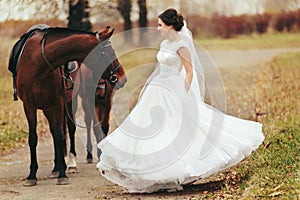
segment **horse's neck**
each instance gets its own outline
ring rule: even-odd
[[[64,64],[70,61],[75,60],[81,62],[83,62],[86,57],[97,45],[97,40],[94,35],[85,34],[81,34],[79,35],[73,35],[63,38],[56,40],[50,41],[48,44],[46,41],[45,50],[45,55],[53,66],[59,66]]]

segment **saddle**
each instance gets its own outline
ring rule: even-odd
[[[49,26],[45,24],[40,24],[33,26],[24,34],[20,37],[20,38],[15,44],[12,49],[9,60],[8,70],[12,73],[13,81],[13,87],[14,91],[13,98],[14,96],[14,101],[16,101],[18,100],[16,92],[16,81],[18,64],[23,51],[27,41],[36,31],[40,31],[49,28]]]
[[[74,89],[73,88],[73,81],[71,75],[74,72],[78,69],[78,62],[75,61],[71,61],[64,65],[61,65],[61,72],[62,77],[65,81],[66,83],[66,87],[67,85],[66,90]],[[71,84],[71,86],[68,86],[68,82],[72,83]],[[63,71],[64,74],[62,74]]]

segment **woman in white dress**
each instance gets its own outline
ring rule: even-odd
[[[120,126],[98,144],[102,152],[97,167],[102,175],[109,180],[125,188],[130,192],[139,193],[147,193],[162,190],[174,191],[182,189],[182,185],[204,178],[235,165],[242,160],[258,147],[264,139],[261,123],[241,119],[227,115],[204,103],[204,80],[202,67],[193,44],[192,38],[181,15],[174,9],[168,9],[158,16],[158,30],[165,39],[161,44],[157,55],[158,65],[148,80],[140,94],[139,99],[136,105]]]

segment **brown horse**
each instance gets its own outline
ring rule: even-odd
[[[115,83],[118,83],[118,77],[114,74],[117,72],[109,71],[107,70],[101,77],[97,84],[94,84],[98,77],[94,75],[93,71],[92,71],[83,65],[77,75],[75,79],[75,83],[81,83],[74,86],[74,90],[79,91],[79,95],[81,98],[82,106],[84,113],[84,120],[86,125],[87,133],[87,142],[86,147],[87,151],[87,155],[86,159],[88,163],[92,163],[93,158],[92,153],[93,146],[91,140],[91,132],[92,128],[96,139],[97,144],[101,139],[107,135],[109,128],[109,119],[111,107],[112,99],[115,90],[121,88]],[[73,116],[68,117],[68,126],[70,142],[70,152],[68,160],[68,173],[74,173],[78,171],[76,161],[75,159],[77,154],[75,148],[75,137],[76,125]],[[77,108],[77,95],[68,105],[68,112],[74,112]],[[99,149],[97,149],[97,155],[99,159],[101,153]],[[89,92],[95,95],[90,98],[87,98]],[[119,71],[117,68],[115,70]],[[118,74],[124,76],[126,75]]]
[[[112,36],[113,31],[105,33],[97,33],[77,31],[64,28],[48,28],[33,33],[26,43],[18,63],[18,69],[16,79],[16,88],[17,94],[23,102],[23,105],[29,128],[29,135],[28,140],[30,148],[31,161],[30,168],[30,172],[25,185],[30,186],[36,185],[37,181],[36,175],[38,168],[36,147],[38,139],[36,131],[37,115],[37,109],[41,109],[49,122],[50,130],[53,137],[55,154],[53,173],[58,174],[58,179],[57,184],[67,184],[66,167],[64,156],[66,150],[65,123],[64,107],[66,102],[70,102],[72,97],[72,90],[65,93],[61,86],[62,80],[58,68],[60,66],[74,60],[82,62],[96,74],[102,75],[107,67],[113,68],[119,68],[120,64],[108,39]],[[119,77],[118,85],[122,86],[126,81],[126,77]]]
[[[102,79],[100,79],[99,82],[98,87],[95,94],[95,104],[94,108],[95,110],[96,118],[93,119],[91,114],[94,110],[91,110],[90,102],[85,99],[82,103],[83,108],[85,112],[85,123],[87,127],[87,142],[86,146],[87,150],[87,154],[86,159],[88,163],[92,163],[93,162],[93,158],[92,154],[93,146],[91,142],[91,127],[93,127],[93,131],[94,134],[96,138],[96,142],[99,143],[101,139],[97,138],[97,134],[98,128],[96,127],[97,123],[100,123],[101,130],[104,134],[106,137],[109,130],[109,122],[111,106],[113,96],[114,92],[114,88],[112,84],[108,84]],[[99,160],[101,152],[100,149],[97,148],[97,157]],[[93,122],[93,126],[92,125]]]

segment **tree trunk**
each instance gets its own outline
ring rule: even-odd
[[[139,26],[140,28],[145,27],[147,27],[148,22],[147,19],[147,9],[146,0],[138,0],[139,10]]]
[[[89,20],[89,13],[88,8],[89,10],[88,1],[89,0],[69,0],[69,12],[68,23],[68,27],[74,29],[88,31],[92,31],[92,25],[90,21]]]
[[[138,0],[139,10],[139,19],[140,35],[140,43],[143,44],[147,44],[148,42],[146,34],[147,29],[146,28],[148,24],[147,17],[147,7],[146,0]]]
[[[127,31],[132,29],[132,23],[130,18],[131,6],[131,0],[118,0],[118,9],[120,13],[124,20],[124,29],[125,33],[124,33],[126,41],[132,41],[132,36],[131,31]]]

